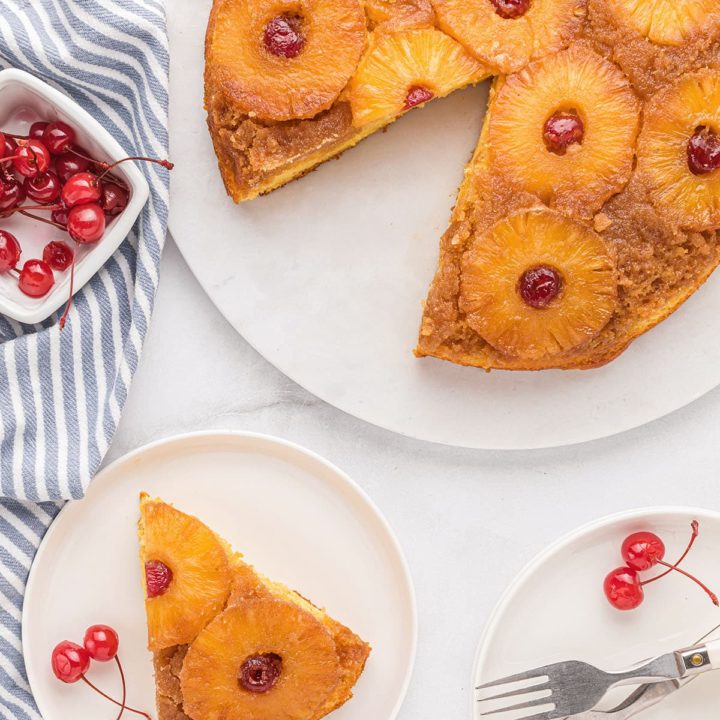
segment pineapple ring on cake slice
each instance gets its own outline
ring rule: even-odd
[[[331,106],[345,86],[356,68],[366,43],[366,19],[360,0],[215,0],[208,29],[206,45],[207,75],[211,95],[219,93],[243,113],[265,121],[280,121],[312,117]],[[210,106],[214,102],[211,96],[206,104]]]
[[[334,691],[340,680],[339,660],[331,634],[320,621],[296,605],[278,599],[262,599],[245,602],[227,609],[202,631],[188,651],[180,675],[184,712],[194,720],[309,720]]]
[[[149,649],[154,651],[191,642],[210,620],[224,608],[231,590],[231,568],[227,552],[221,540],[200,521],[179,511],[162,501],[153,500],[143,493],[141,500],[140,537],[148,631]]]
[[[491,163],[494,170],[510,182],[537,195],[544,203],[584,216],[598,210],[606,200],[625,186],[633,169],[634,149],[639,127],[639,103],[623,73],[614,65],[585,46],[576,45],[566,51],[534,63],[521,72],[506,79],[497,93],[490,109],[489,140]]]
[[[480,60],[487,63],[501,73],[515,72],[532,60],[558,51],[565,47],[576,37],[585,16],[585,0],[432,0],[440,28],[455,38]]]
[[[703,70],[686,76],[651,99],[646,106],[644,124],[638,147],[638,174],[650,191],[650,198],[660,213],[676,226],[699,231],[720,229],[720,70]]]
[[[457,42],[441,31],[431,28],[400,31],[392,33],[378,32],[374,33],[370,46],[350,84],[350,98],[354,124],[358,127],[392,118],[435,97],[441,97],[487,76],[487,70]]]
[[[663,45],[680,45],[696,35],[720,23],[720,9],[717,0],[606,0],[619,24],[627,24],[652,42]]]
[[[504,354],[529,360],[535,360],[560,354],[584,345],[603,329],[615,312],[617,292],[616,269],[613,251],[597,233],[580,223],[549,210],[532,210],[518,213],[503,219],[483,234],[472,239],[463,259],[461,279],[460,308],[466,315],[467,322],[485,341]]]

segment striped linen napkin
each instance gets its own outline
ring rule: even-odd
[[[21,644],[21,613],[25,583],[37,546],[65,499],[80,498],[100,464],[114,434],[149,323],[158,281],[159,264],[167,226],[169,191],[167,170],[141,163],[151,188],[150,200],[131,235],[97,275],[76,296],[66,329],[61,332],[54,317],[39,325],[22,325],[0,316],[0,646],[0,717],[15,720],[40,718],[26,679]],[[130,154],[166,158],[168,151],[168,46],[164,0],[0,0],[0,66],[25,69],[63,90],[99,120]]]

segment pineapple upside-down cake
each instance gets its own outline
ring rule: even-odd
[[[273,190],[335,156],[413,108],[491,76],[495,77],[480,139],[461,186],[448,229],[441,241],[439,265],[425,304],[416,354],[489,369],[593,368],[614,359],[635,338],[671,314],[707,279],[720,261],[720,0],[247,0],[214,0],[206,41],[206,104],[209,126],[228,193],[239,202]]]
[[[318,720],[347,702],[370,654],[370,645],[297,593],[260,575],[201,521],[143,493],[139,529],[148,631],[148,647],[154,654],[158,720]]]

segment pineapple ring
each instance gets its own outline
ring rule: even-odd
[[[366,42],[366,19],[360,0],[216,0],[208,29],[206,45],[207,73],[212,94],[219,93],[227,97],[243,112],[264,121],[282,121],[312,117],[330,107],[347,84],[358,64]],[[264,32],[269,22],[283,15],[301,16],[305,41],[301,52],[293,58],[275,56],[266,50],[263,43]]]
[[[492,166],[507,180],[537,195],[544,203],[586,217],[599,209],[606,200],[625,186],[632,172],[634,149],[639,127],[639,103],[623,73],[614,65],[586,47],[574,46],[568,50],[533,64],[520,73],[506,79],[498,91],[490,109],[489,144]],[[548,151],[543,136],[544,123],[556,112],[574,110],[582,120],[584,131],[582,143],[572,145],[564,156]]]
[[[371,29],[382,25],[384,29],[394,29],[429,26],[434,25],[434,14],[430,0],[365,0],[365,10]]]
[[[704,175],[693,175],[688,165],[687,144],[698,126],[706,125],[720,133],[720,71],[704,70],[686,76],[677,83],[655,96],[646,106],[644,126],[640,136],[638,150],[638,174],[650,191],[650,197],[657,210],[667,218],[682,227],[698,231],[717,229],[720,225],[720,169]]]
[[[464,256],[461,276],[460,309],[466,314],[467,322],[485,341],[504,354],[529,360],[535,360],[564,353],[585,344],[603,329],[615,312],[617,293],[616,271],[614,253],[597,233],[585,226],[553,211],[532,210],[519,212],[500,221],[481,236],[474,237]],[[534,309],[523,300],[519,291],[519,281],[530,268],[548,266],[556,270],[562,278],[562,288],[559,295],[542,309]]]
[[[438,20],[439,27],[461,43],[480,60],[491,65],[499,72],[505,74],[519,70],[532,60],[558,51],[567,46],[577,34],[585,16],[585,0],[533,0],[528,11],[523,16],[512,19],[505,19],[498,14],[490,0],[432,0]]]
[[[370,46],[350,84],[350,98],[354,123],[357,127],[394,118],[415,104],[408,103],[408,91],[415,87],[429,91],[424,100],[444,96],[455,90],[487,77],[487,70],[457,42],[441,31],[431,28],[408,30],[392,33],[377,32],[373,34]]]
[[[333,638],[323,624],[309,613],[290,603],[274,599],[265,599],[246,602],[229,608],[210,623],[191,645],[185,658],[180,677],[185,713],[195,720],[307,720],[327,700],[340,681],[340,665]],[[271,653],[280,657],[282,669],[275,685],[265,693],[253,693],[245,690],[238,680],[241,667],[248,658]]]
[[[627,24],[652,42],[663,45],[680,45],[700,33],[720,23],[720,11],[716,0],[608,0],[608,4],[615,15],[619,24]]]
[[[224,608],[231,589],[231,570],[225,547],[216,535],[196,518],[189,516],[158,500],[151,500],[145,494],[141,498],[140,538],[142,543],[141,554],[143,564],[152,561],[160,561],[172,570],[173,580],[165,594],[145,599],[150,650],[156,651],[173,646],[191,642],[212,618]],[[146,582],[143,572],[144,588]]]

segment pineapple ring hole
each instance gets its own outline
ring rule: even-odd
[[[566,109],[559,108],[549,115],[543,126],[543,139],[545,146],[548,151],[560,156],[564,156],[572,145],[582,145],[585,135],[585,122],[580,112],[574,106]]]
[[[264,27],[263,34],[263,46],[268,53],[279,58],[293,59],[300,55],[306,43],[307,37],[304,16],[298,11],[287,11],[268,20]]]
[[[540,310],[547,308],[561,295],[565,283],[562,273],[552,265],[538,265],[527,269],[518,280],[517,289],[520,296],[527,306]]]
[[[266,693],[276,685],[282,673],[282,658],[274,652],[249,656],[241,665],[238,675],[238,681],[241,687],[251,693],[260,694]]]
[[[522,17],[529,11],[531,4],[531,0],[489,0],[493,7],[497,15],[504,19],[516,19]]]
[[[696,127],[687,144],[687,157],[689,170],[696,176],[706,175],[720,169],[720,135],[712,123],[701,123]]]

